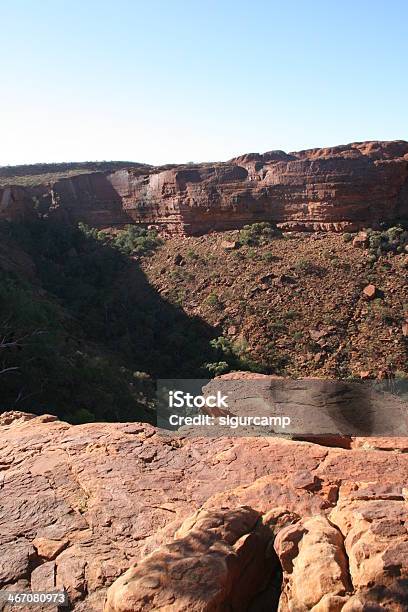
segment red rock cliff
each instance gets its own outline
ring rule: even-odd
[[[245,224],[258,221],[273,221],[287,229],[316,230],[351,230],[408,215],[408,141],[379,142],[375,141],[289,153],[274,151],[263,154],[248,154],[223,163],[177,166],[171,169],[156,168],[144,175],[131,169],[118,171],[111,174],[93,173],[59,180],[47,188],[43,185],[40,197],[44,205],[74,221],[82,220],[96,226],[116,225],[130,222],[156,224],[174,232],[197,234],[218,230],[238,228]],[[13,188],[0,191],[0,217],[12,217],[32,209],[30,201],[40,196],[31,189]]]

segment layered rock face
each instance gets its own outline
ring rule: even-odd
[[[0,590],[39,590],[66,589],[75,612],[160,610],[175,611],[238,611],[323,612],[371,610],[404,611],[408,597],[408,571],[407,490],[408,468],[407,439],[352,439],[349,450],[273,437],[241,438],[188,438],[165,435],[149,425],[136,423],[96,423],[73,426],[46,415],[41,417],[15,412],[0,415],[1,510],[0,515]]]
[[[82,174],[72,177],[61,179],[52,184],[26,188],[18,186],[12,186],[0,190],[0,219],[12,220],[31,219],[44,215],[49,216],[61,221],[74,223],[81,221],[95,227],[104,227],[123,224],[132,223],[132,219],[122,210],[122,199],[104,173],[97,172]]]
[[[383,220],[390,220],[408,213],[408,143],[402,141],[386,143],[360,143],[328,149],[319,149],[288,154],[280,151],[242,156],[224,164],[206,165],[175,169],[133,179],[130,173],[123,171],[111,176],[110,180],[123,198],[124,208],[136,222],[155,222],[181,229],[187,234],[197,234],[215,230],[234,229],[246,224],[261,221],[272,221],[288,229],[331,230],[354,229],[366,225],[374,225]]]
[[[96,173],[63,179],[44,189],[43,200],[54,211],[74,221],[82,220],[98,227],[128,223],[156,224],[171,233],[199,234],[211,231],[239,228],[246,224],[261,221],[272,221],[286,229],[305,230],[353,230],[365,226],[375,226],[381,221],[389,221],[408,215],[408,141],[379,142],[375,141],[290,153],[274,151],[263,154],[248,154],[223,163],[176,166],[171,169],[152,168],[147,175],[133,169],[118,171],[108,175]],[[33,196],[29,189],[15,188],[11,195],[1,194],[0,216],[11,216],[26,208]]]

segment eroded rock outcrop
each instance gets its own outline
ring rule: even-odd
[[[345,603],[345,596],[352,591],[352,586],[348,571],[348,561],[344,550],[342,533],[323,516],[315,516],[301,520],[281,530],[278,534],[274,544],[282,565],[284,576],[283,590],[278,609],[282,612],[293,610],[306,611],[320,609],[332,610],[334,602],[339,603]],[[322,601],[325,597],[331,603],[322,608]]]
[[[342,610],[383,609],[402,612],[407,598],[407,502],[403,487],[408,479],[408,456],[401,438],[393,451],[392,439],[376,440],[373,449],[364,442],[349,450],[275,438],[182,438],[161,434],[151,425],[132,423],[96,423],[73,426],[46,415],[39,418],[16,412],[2,415],[0,430],[1,509],[0,518],[0,589],[41,589],[66,588],[74,611],[102,611],[109,586],[107,610],[153,610],[156,601],[167,610],[220,610],[225,602],[234,610],[274,610],[281,591],[280,610]],[[144,592],[146,598],[141,608],[137,602]],[[299,586],[307,576],[305,589]]]
[[[389,221],[408,214],[408,141],[379,142],[375,141],[289,153],[274,151],[263,154],[247,154],[224,163],[204,164],[146,169],[145,173],[131,168],[108,174],[97,172],[61,179],[50,185],[33,188],[16,187],[0,190],[0,217],[13,218],[29,214],[33,207],[47,209],[72,221],[83,221],[99,227],[129,223],[156,224],[172,233],[199,234],[214,230],[234,229],[258,221],[274,221],[283,228],[297,230],[353,230],[365,226],[374,226],[381,221]]]
[[[46,215],[63,222],[76,222],[81,221],[95,227],[102,227],[132,223],[132,220],[123,209],[121,196],[113,187],[104,172],[93,172],[88,174],[80,174],[76,176],[60,179],[50,184],[31,187],[11,186],[0,190],[0,219],[13,220],[30,220],[42,215]]]
[[[105,612],[115,612],[131,610],[157,610],[161,609],[184,610],[197,610],[248,609],[255,593],[265,587],[265,581],[271,578],[273,571],[277,571],[278,564],[277,557],[266,563],[266,550],[268,539],[257,526],[260,514],[249,507],[239,507],[233,510],[215,511],[198,510],[191,518],[187,519],[176,533],[174,541],[161,547],[123,574],[108,592]]]

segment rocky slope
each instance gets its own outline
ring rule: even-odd
[[[209,610],[294,611],[332,611],[383,610],[399,612],[406,611],[408,570],[407,491],[404,487],[408,477],[408,439],[355,439],[349,450],[275,438],[182,438],[160,434],[154,427],[139,423],[69,425],[49,416],[36,417],[21,413],[4,413],[0,418],[1,519],[0,589],[67,589],[73,611]]]
[[[156,168],[144,166],[120,170],[112,173],[93,173],[70,177],[33,187],[9,186],[0,190],[0,218],[13,218],[48,212],[73,221],[83,221],[98,227],[128,223],[156,224],[172,233],[199,234],[211,231],[236,228],[255,221],[273,221],[286,228],[306,230],[336,230],[353,229],[406,216],[408,212],[408,143],[404,141],[380,142],[373,141],[328,148],[288,153],[274,151],[263,154],[249,154],[221,163]]]
[[[162,297],[179,306],[190,316],[198,316],[215,329],[217,334],[227,339],[239,353],[267,366],[267,371],[296,377],[313,376],[333,378],[407,376],[408,300],[407,272],[408,268],[408,253],[382,255],[373,262],[368,251],[346,242],[340,233],[287,233],[262,245],[234,247],[239,239],[239,232],[226,232],[199,237],[170,238],[150,257],[140,262],[146,277]],[[370,300],[363,289],[371,284],[377,288],[377,292]]]
[[[342,233],[284,233],[261,244],[236,246],[243,232],[233,231],[197,237],[172,237],[164,241],[151,253],[124,258],[116,249],[69,227],[40,222],[32,230],[16,223],[9,231],[0,232],[0,300],[2,337],[33,337],[16,350],[0,350],[1,367],[18,367],[1,380],[0,409],[9,410],[13,408],[38,413],[54,411],[64,420],[78,422],[74,414],[85,406],[91,413],[86,420],[144,420],[129,404],[145,386],[136,371],[157,378],[201,378],[241,368],[299,378],[310,376],[339,379],[360,378],[408,379],[408,313],[408,252],[385,252],[373,259],[370,251],[353,245],[359,236],[345,243]],[[106,317],[106,303],[111,314]],[[38,330],[46,333],[31,335]]]

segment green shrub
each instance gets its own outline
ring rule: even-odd
[[[209,306],[215,309],[221,309],[222,307],[222,303],[216,293],[213,292],[209,294],[205,300],[208,306]]]
[[[372,311],[377,314],[384,324],[390,325],[395,322],[395,316],[391,308],[383,304],[382,300],[377,299],[372,302]]]
[[[405,247],[408,243],[408,232],[404,226],[404,224],[398,224],[382,231],[368,230],[368,247],[371,254],[378,257],[385,253],[399,253],[403,252]]]
[[[369,233],[368,239],[369,249],[374,252],[378,252],[376,251],[381,248],[382,244],[382,237],[381,233],[376,231],[376,232],[373,231]]]
[[[244,226],[239,233],[238,241],[238,245],[258,246],[266,244],[276,237],[281,236],[281,232],[271,223],[267,222],[261,222]]]
[[[227,362],[223,361],[219,361],[221,362],[207,363],[205,365],[206,369],[210,372],[210,374],[214,376],[218,376],[227,372],[231,369]]]
[[[325,271],[322,267],[310,260],[305,258],[302,258],[295,264],[294,268],[296,272],[305,274],[310,275],[315,275],[319,276],[323,275]]]
[[[233,353],[232,345],[231,341],[223,336],[219,336],[219,337],[210,341],[210,343],[211,347],[217,351],[226,355],[231,356]]]
[[[250,259],[255,259],[257,255],[257,252],[255,248],[251,247],[247,249],[246,256]]]
[[[248,349],[246,341],[242,339],[234,342],[223,336],[219,336],[219,337],[210,341],[210,345],[214,352],[214,356],[215,358],[213,364],[218,364],[220,363],[228,365],[229,370],[239,370],[259,372],[264,372],[266,367],[262,364],[257,362],[249,357],[247,353]],[[204,366],[214,375],[214,368],[207,367],[212,364],[207,364]]]
[[[283,313],[282,312],[282,317],[285,319],[290,320],[294,320],[298,318],[299,316],[299,312],[293,309],[290,309]]]
[[[89,226],[83,222],[79,222],[78,224],[78,228],[83,235],[87,238],[91,238],[96,240],[99,239],[99,233],[97,229]]]
[[[156,230],[149,230],[136,225],[128,225],[125,229],[120,231],[115,237],[112,242],[115,247],[122,253],[126,255],[134,254],[141,255],[154,251],[162,242],[157,233]]]
[[[269,322],[268,328],[271,333],[278,332],[282,332],[287,330],[287,326],[286,325],[282,320],[278,319]]]
[[[199,260],[199,255],[192,249],[188,249],[187,253],[186,254],[186,258],[192,260],[192,261],[196,261]]]

